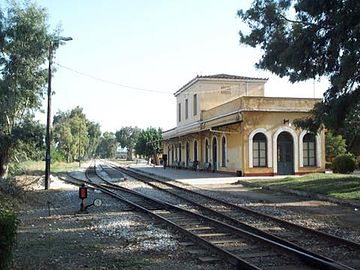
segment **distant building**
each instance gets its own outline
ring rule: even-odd
[[[236,173],[247,176],[255,176],[297,174],[301,174],[313,172],[323,172],[325,168],[325,149],[324,132],[322,131],[315,135],[303,130],[296,129],[293,124],[294,120],[308,115],[314,105],[321,99],[305,98],[264,97],[264,86],[268,79],[219,74],[208,76],[197,76],[174,93],[176,100],[177,124],[175,128],[163,132],[164,147],[163,153],[168,155],[168,162],[169,166],[194,167],[194,161],[199,169],[213,170],[223,172]]]

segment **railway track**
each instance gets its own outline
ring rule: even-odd
[[[155,188],[173,195],[182,200],[195,206],[202,214],[213,217],[216,219],[236,227],[250,231],[254,233],[271,239],[304,253],[309,253],[316,257],[319,254],[324,257],[328,257],[335,261],[339,261],[344,264],[347,264],[359,270],[360,256],[360,244],[355,242],[350,241],[322,232],[311,229],[283,220],[243,207],[238,206],[188,189],[181,186],[177,185],[154,178],[129,169],[122,168],[109,163],[105,163],[113,169],[119,170],[124,173]]]
[[[221,221],[205,215],[198,209],[195,208],[190,211],[186,209],[175,206],[113,184],[109,182],[97,173],[96,166],[94,166],[87,171],[86,175],[92,181],[87,184],[104,192],[109,195],[129,204],[136,209],[152,216],[165,222],[173,228],[185,235],[195,243],[202,246],[238,267],[238,269],[352,269],[352,268],[311,252],[297,250],[293,248],[264,235],[259,235],[246,228],[239,228]],[[107,183],[105,185],[100,184],[101,180]]]

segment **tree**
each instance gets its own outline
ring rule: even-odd
[[[326,133],[325,141],[326,149],[326,160],[328,161],[332,161],[335,157],[339,156],[344,155],[347,153],[347,148],[345,139],[340,135],[335,135],[330,131]]]
[[[59,111],[54,117],[53,124],[53,138],[56,149],[60,154],[66,158],[67,162],[70,162],[76,159],[79,160],[94,156],[101,134],[100,125],[87,119],[85,114],[83,113],[83,109],[77,106],[77,107],[69,111],[63,112]]]
[[[47,81],[47,75],[45,63],[47,59],[48,46],[52,38],[48,31],[48,27],[46,23],[47,15],[44,10],[31,3],[22,6],[14,2],[10,2],[9,6],[4,10],[0,10],[0,69],[1,67],[0,79],[0,178],[6,174],[9,161],[13,158],[17,147],[21,144],[25,143],[30,140],[32,135],[28,130],[32,117],[32,112],[40,108],[45,86]]]
[[[56,145],[56,149],[65,157],[67,162],[71,162],[72,160],[71,150],[73,145],[74,137],[73,137],[69,123],[65,122],[60,125],[56,125],[53,130],[54,138],[57,143]]]
[[[140,132],[138,140],[135,146],[135,150],[137,154],[146,156],[147,158],[152,157],[157,165],[158,163],[158,154],[160,154],[162,150],[162,142],[161,144],[162,136],[162,131],[160,128],[156,129],[152,127],[145,129]]]
[[[132,154],[137,140],[141,131],[142,130],[137,127],[122,127],[120,130],[116,131],[115,135],[117,140],[122,148],[127,148],[127,160],[132,160]]]
[[[118,145],[116,138],[114,133],[110,132],[105,132],[100,139],[100,142],[97,148],[97,155],[101,158],[114,158],[116,154],[116,152]]]
[[[360,78],[360,29],[359,21],[360,13],[360,1],[343,0],[335,1],[321,0],[317,1],[305,0],[255,0],[247,11],[239,10],[238,15],[250,27],[250,34],[240,31],[240,42],[255,47],[259,45],[263,52],[262,57],[256,66],[262,69],[268,70],[282,77],[287,76],[291,82],[313,79],[325,76],[329,78],[330,86],[324,95],[324,100],[315,106],[310,117],[302,121],[298,121],[297,125],[312,131],[318,130],[322,124],[337,131],[344,125],[344,121],[351,110],[360,101],[360,92],[359,88]]]
[[[96,154],[96,150],[98,145],[100,141],[101,133],[101,131],[99,123],[95,123],[90,121],[87,121],[87,124],[89,141],[87,149],[87,154],[85,155],[89,158],[92,157]]]
[[[340,131],[341,134],[345,137],[348,147],[348,151],[349,151],[357,156],[360,156],[360,103],[358,103],[350,110],[345,119],[343,127]]]
[[[89,143],[88,132],[86,124],[86,119],[82,118],[78,115],[71,115],[70,113],[70,117],[71,117],[69,121],[71,132],[72,133],[74,138],[71,150],[71,154],[72,154],[74,160],[79,160],[77,161],[83,160],[85,155],[88,144]]]
[[[10,161],[18,162],[26,160],[42,160],[44,157],[43,153],[45,149],[44,139],[45,135],[45,126],[37,121],[34,121],[32,116],[28,116],[24,118],[20,126],[18,126],[13,130],[13,134],[17,141],[16,146],[13,150],[13,154]]]

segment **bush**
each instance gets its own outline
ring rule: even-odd
[[[12,206],[5,202],[0,200],[0,270],[9,269],[11,265],[12,259],[12,249],[15,242],[15,238],[17,225],[17,221],[15,212]]]
[[[0,191],[2,190],[4,193],[13,197],[19,197],[23,195],[24,194],[24,190],[17,182],[15,178],[16,177],[7,177],[9,178],[5,178],[1,179],[0,184]]]
[[[335,158],[332,163],[332,169],[334,173],[346,173],[346,174],[350,173],[354,171],[356,167],[356,163],[354,159],[351,155],[340,155]]]

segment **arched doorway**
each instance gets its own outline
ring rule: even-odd
[[[194,144],[194,150],[193,151],[194,155],[194,159],[192,160],[197,161],[198,161],[198,156],[197,151],[198,145],[197,147],[197,142],[195,139]]]
[[[181,143],[179,143],[178,148],[179,148],[179,152],[178,161],[181,162],[182,155],[181,150],[182,146]]]
[[[186,167],[188,167],[189,163],[189,154],[190,150],[189,146],[189,142],[186,142],[186,158],[185,163],[186,161]]]
[[[280,175],[289,175],[294,174],[294,162],[293,139],[291,134],[287,132],[283,132],[281,133],[280,133],[277,139],[277,173]]]
[[[212,149],[212,167],[213,171],[216,171],[217,169],[217,141],[216,137],[214,137],[212,143],[213,148]]]
[[[174,155],[175,149],[174,145],[172,145],[171,148],[171,164],[173,164],[175,159],[175,153]]]

